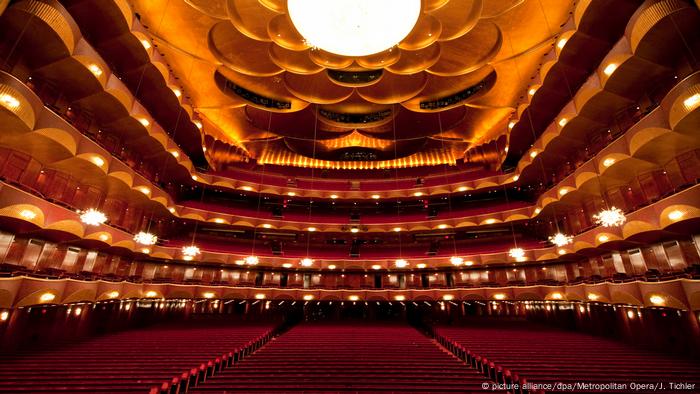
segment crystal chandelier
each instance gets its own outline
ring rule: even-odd
[[[300,264],[305,267],[309,267],[313,265],[314,260],[310,258],[305,258],[300,261]]]
[[[193,257],[200,254],[200,250],[197,246],[191,245],[190,246],[186,246],[182,248],[182,252],[184,256],[191,257]]]
[[[80,216],[81,221],[85,224],[95,226],[100,225],[106,222],[107,218],[105,214],[95,209],[91,208],[82,212]]]
[[[247,256],[245,259],[245,263],[248,265],[257,265],[259,262],[259,260],[257,256],[251,255],[252,256]]]
[[[523,259],[525,255],[525,251],[521,248],[513,248],[509,250],[509,256],[517,260]]]
[[[463,264],[463,258],[459,257],[451,257],[450,261],[452,265],[457,266],[459,266]]]
[[[626,222],[626,217],[623,211],[613,206],[613,207],[601,211],[596,215],[593,216],[593,217],[597,224],[606,227],[614,227],[622,225]]]
[[[133,240],[137,243],[143,245],[153,245],[157,242],[158,238],[157,236],[148,232],[144,232],[142,231],[134,235]]]
[[[572,236],[566,235],[560,232],[548,238],[550,242],[559,247],[561,247],[569,244],[572,242],[573,238]]]
[[[403,268],[407,266],[408,266],[408,262],[404,259],[397,259],[395,262],[395,266],[398,268]]]

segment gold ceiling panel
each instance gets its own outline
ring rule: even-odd
[[[368,87],[358,88],[357,92],[360,96],[368,101],[379,104],[389,104],[401,102],[408,100],[418,94],[425,86],[427,82],[427,77],[426,73],[419,73],[411,75],[398,75],[385,71],[381,80],[377,83]]]
[[[445,77],[429,74],[425,85],[420,94],[402,103],[405,107],[416,111],[420,111],[420,102],[434,100],[442,98],[458,92],[475,85],[489,76],[494,70],[492,66],[488,65],[469,73],[453,77]]]
[[[422,2],[423,12],[430,12],[442,7],[450,1],[451,0],[423,0]]]
[[[228,19],[228,13],[225,0],[185,0],[185,2],[195,9],[202,13],[207,15],[213,18],[220,19]]]
[[[371,69],[378,69],[389,66],[398,62],[401,56],[401,51],[397,48],[391,48],[387,50],[373,55],[366,56],[356,59],[357,64],[364,68]]]
[[[477,25],[473,30],[457,39],[450,41],[448,45],[443,45],[440,60],[427,70],[429,72],[437,75],[446,76],[455,76],[464,74],[475,70],[483,66],[495,56],[501,48],[502,40],[501,32],[498,26],[492,23],[485,22]]]
[[[406,38],[399,43],[399,48],[407,50],[417,50],[428,47],[439,39],[442,31],[442,25],[439,20],[432,16],[425,13],[417,22],[415,26]]]
[[[399,61],[385,68],[396,74],[402,74],[407,75],[423,71],[432,66],[439,60],[441,49],[441,44],[436,42],[425,48],[414,51],[408,50],[402,50]]]
[[[294,51],[283,48],[277,45],[269,45],[269,51],[270,59],[280,67],[290,72],[298,74],[314,74],[323,71],[324,68],[313,62],[309,56],[310,50],[302,51]]]
[[[331,82],[324,70],[316,74],[308,75],[300,75],[289,73],[284,74],[284,83],[289,91],[300,99],[319,104],[328,104],[337,103],[350,97],[353,92],[352,88],[340,86]]]
[[[264,6],[273,11],[280,13],[286,13],[287,11],[286,4],[286,0],[259,0],[260,3]]]
[[[289,50],[302,51],[310,47],[305,43],[304,39],[293,26],[292,22],[287,14],[275,16],[270,22],[268,26],[268,34],[272,41],[281,47]]]
[[[312,61],[321,66],[331,69],[342,69],[350,67],[353,63],[353,59],[346,57],[337,55],[318,49],[313,49],[310,53],[310,57]]]
[[[209,36],[209,48],[216,58],[228,67],[238,72],[253,76],[270,76],[282,73],[284,70],[274,63],[269,57],[268,44],[264,42],[256,41],[241,33],[227,21],[217,23],[210,31]]]
[[[242,33],[253,39],[261,41],[270,41],[268,33],[268,23],[279,14],[264,6],[257,0],[227,0],[227,8],[229,17],[234,26]]]
[[[304,108],[308,105],[308,100],[299,99],[292,94],[285,86],[282,76],[259,77],[255,76],[251,76],[239,73],[226,67],[219,67],[216,72],[238,86],[252,92],[270,99],[291,103],[291,108],[285,109],[277,109],[269,108],[267,109],[276,112],[292,112],[300,110]],[[249,105],[253,105],[249,100],[244,102]],[[255,106],[261,108],[260,104]],[[241,97],[236,100],[240,101]]]
[[[471,30],[478,23],[482,8],[482,0],[450,0],[450,2],[430,13],[441,22],[442,28],[441,34],[439,40],[442,41],[452,40],[462,36]]]

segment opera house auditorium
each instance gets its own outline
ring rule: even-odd
[[[132,393],[155,394],[216,393],[700,393],[700,0],[0,0],[0,393]]]

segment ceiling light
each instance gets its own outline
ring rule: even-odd
[[[21,211],[20,211],[19,215],[23,218],[29,220],[33,220],[37,215],[34,211],[26,209]]]
[[[554,299],[560,300],[563,299],[563,295],[561,293],[557,292],[553,293],[552,292],[551,298]]]
[[[516,121],[512,120],[514,121],[510,121],[508,125],[508,128],[511,129],[516,125]]]
[[[410,264],[404,259],[397,259],[395,262],[395,266],[398,268],[404,268],[408,266]]]
[[[650,302],[655,305],[664,305],[665,301],[665,298],[659,295],[653,295],[649,297]]]
[[[519,175],[514,175],[512,179],[515,183],[516,180],[517,182],[519,178]]]
[[[158,238],[157,236],[151,233],[142,231],[134,235],[133,240],[137,243],[143,245],[153,245],[157,242]]]
[[[247,186],[242,186],[241,189],[247,191],[251,191],[254,189],[250,186],[249,186],[245,185]]]
[[[530,158],[534,159],[538,154],[538,152],[533,150],[534,151],[531,151],[529,155],[530,157]]]
[[[173,213],[176,213],[176,209],[173,207],[169,207],[168,209],[171,213],[175,214]]]
[[[351,301],[357,301],[359,300],[359,296],[355,295],[351,295],[347,298]]]
[[[213,297],[214,299],[215,293],[211,292],[205,292],[204,294],[203,292],[203,297],[207,299],[212,299]]]
[[[48,292],[41,294],[40,299],[41,302],[48,302],[52,301],[56,298],[55,294]]]
[[[442,299],[446,301],[450,301],[454,299],[454,296],[451,294],[446,294],[442,296]]]
[[[263,226],[261,227],[268,229],[272,227],[272,225],[267,223],[265,223],[261,225]]]
[[[610,76],[616,69],[618,65],[614,63],[610,63],[604,68],[603,73],[608,76]]]
[[[607,242],[609,239],[610,238],[606,235],[602,234],[597,237],[598,241],[602,243]]]
[[[568,38],[562,38],[558,41],[557,46],[561,51],[566,44],[568,40],[566,39]]]
[[[100,234],[98,238],[102,241],[105,242],[108,240],[109,240],[109,235],[105,233],[101,234]]]
[[[214,222],[220,224],[226,223],[225,222],[225,220],[221,218],[217,218],[213,219]]]
[[[679,220],[684,216],[684,212],[679,210],[673,210],[675,211],[671,211],[668,215],[668,218],[673,221],[675,221]]]
[[[139,121],[144,127],[148,127],[150,125],[150,121],[148,119],[144,118],[139,118]]]
[[[309,267],[313,265],[314,261],[313,259],[309,258],[305,258],[300,261],[300,265],[304,267]]]
[[[20,106],[20,101],[16,98],[13,96],[6,93],[0,93],[0,104],[10,109],[15,109]]]
[[[406,297],[403,295],[396,295],[395,297],[394,295],[394,300],[397,301],[404,301]]]
[[[290,263],[284,263],[283,262],[282,267],[287,268],[291,268],[293,265]]]
[[[90,159],[91,162],[99,167],[102,167],[105,163],[104,159],[98,156],[92,156]]]
[[[151,252],[149,248],[143,248],[142,247],[141,252],[145,254],[149,254]]]
[[[614,164],[616,160],[613,158],[608,158],[603,161],[603,165],[606,167],[609,167]]]
[[[333,199],[337,199],[338,197],[338,195],[334,194],[330,195],[330,198]]]
[[[521,248],[511,248],[508,253],[510,257],[515,259],[518,260],[522,259],[525,255],[525,251]]]
[[[151,192],[150,188],[149,188],[145,186],[140,186],[136,188],[141,192],[146,195],[149,195]]]
[[[254,295],[255,299],[262,300],[260,299],[265,299],[266,297],[267,296],[263,293],[259,293]]]
[[[358,233],[359,231],[360,230],[356,227],[352,227],[350,230],[351,233]]]
[[[463,264],[466,266],[471,266],[475,263],[472,261],[467,261]]]
[[[247,256],[244,260],[247,265],[257,265],[259,262],[259,258],[256,256],[252,255],[251,256]]]
[[[292,197],[296,195],[296,193],[294,192],[288,192],[287,195]]]
[[[201,121],[199,120],[194,120],[193,122],[196,127],[201,130],[203,127],[203,125]],[[206,148],[204,148],[204,151],[206,151]]]
[[[687,98],[683,101],[683,103],[687,110],[691,110],[698,106],[700,103],[700,93],[696,93],[691,96]]]
[[[330,266],[329,264],[327,268],[331,270],[332,270],[336,269],[336,265],[331,264]]]
[[[7,311],[3,311],[1,312],[0,313],[0,321],[7,321],[9,317],[9,312]]]
[[[422,192],[416,192],[413,194],[416,198],[417,197],[423,196],[424,193]]]
[[[182,248],[182,255],[190,257],[194,257],[200,254],[200,250],[197,246],[193,245],[189,245],[191,246],[186,246]]]
[[[146,50],[149,50],[151,47],[151,45],[149,41],[145,39],[143,39],[142,38],[141,43]]]
[[[605,227],[613,227],[623,225],[626,221],[626,217],[623,211],[613,206],[613,207],[601,211],[596,215],[592,216],[598,225]]]
[[[380,265],[374,264],[376,265],[372,265],[371,268],[375,270],[378,270],[382,268],[381,265]]]
[[[303,300],[308,301],[313,300],[314,298],[314,296],[310,294],[307,294],[303,296]]]
[[[102,75],[103,73],[102,69],[97,65],[95,64],[91,64],[88,66],[88,70],[95,76],[98,77]]]
[[[541,208],[536,208],[534,212],[535,214],[539,214],[541,212]]]
[[[173,88],[172,90],[176,97],[179,98],[180,98],[182,94],[180,90],[176,88]]]
[[[416,268],[421,269],[422,269],[426,268],[426,264],[422,263],[420,263],[416,265]]]
[[[561,247],[569,244],[572,242],[573,238],[572,236],[566,235],[560,232],[548,238],[550,242],[559,247]]]
[[[468,190],[468,187],[466,186],[462,186],[458,188],[457,191],[462,192],[463,192]]]
[[[88,225],[97,226],[102,224],[106,222],[107,218],[105,214],[95,209],[91,208],[80,214],[80,220],[84,223]]]
[[[497,293],[493,295],[493,298],[497,300],[504,300],[506,297],[507,296],[503,293]]]
[[[485,224],[494,224],[496,221],[497,220],[493,218],[489,218],[484,221]]]
[[[421,12],[421,0],[338,0],[331,2],[324,0],[287,0],[288,13],[296,30],[304,37],[307,45],[340,55],[358,57],[377,53],[395,46],[409,34],[416,23]]]
[[[599,295],[598,295],[594,293],[589,293],[587,296],[588,299],[592,301],[595,301],[599,299]]]
[[[560,127],[562,127],[566,125],[568,121],[566,118],[561,118],[558,123]]]
[[[565,188],[561,188],[558,192],[560,196],[566,195],[568,192],[569,191]]]
[[[449,226],[445,224],[440,224],[438,227],[438,229],[445,229]]]
[[[558,252],[559,255],[563,255],[567,253],[565,249],[559,249]]]
[[[380,199],[380,195],[376,194],[375,194],[370,197],[373,199]]]
[[[192,180],[196,181],[198,180],[198,176],[197,175],[193,175],[191,176]]]
[[[533,87],[534,88],[530,88],[528,92],[530,96],[533,96],[537,90],[537,89]]]
[[[400,227],[396,227],[392,229],[394,230],[392,231],[397,232],[401,232],[402,230]]]
[[[463,264],[463,258],[454,256],[456,257],[451,257],[450,260],[451,264],[455,266],[459,266]]]
[[[315,232],[317,229],[314,227],[309,227],[308,226],[307,231],[311,232]]]
[[[118,297],[119,297],[120,294],[119,291],[112,291],[107,294],[108,299],[109,298],[114,299]]]

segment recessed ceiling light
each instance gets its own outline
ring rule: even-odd
[[[613,158],[608,158],[603,161],[603,165],[606,167],[608,167],[612,166],[615,162],[616,160]]]
[[[700,104],[700,93],[696,93],[691,96],[687,98],[683,101],[683,103],[687,110],[691,110],[693,109]]]
[[[605,75],[610,76],[616,69],[618,65],[614,63],[610,63],[605,67],[603,71]]]
[[[566,38],[562,38],[558,41],[557,46],[561,51],[566,44],[568,40]]]
[[[149,50],[151,47],[151,45],[149,41],[145,39],[143,39],[142,38],[141,43],[146,50]]]

